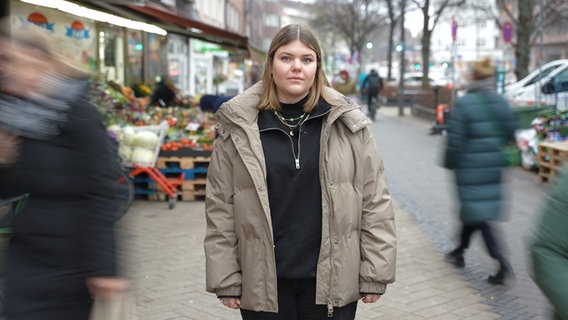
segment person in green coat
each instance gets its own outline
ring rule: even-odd
[[[556,177],[555,185],[553,186],[545,203],[543,214],[536,230],[534,238],[530,245],[530,251],[533,264],[533,279],[554,307],[554,319],[568,319],[568,215],[568,171],[565,170],[561,174]]]
[[[465,267],[464,252],[469,246],[471,236],[477,231],[481,232],[489,255],[499,263],[498,273],[489,277],[488,281],[493,284],[503,284],[512,274],[512,270],[503,253],[498,236],[494,231],[491,222],[499,219],[503,210],[503,186],[502,179],[505,163],[501,150],[505,144],[514,139],[514,134],[516,127],[516,118],[509,105],[502,95],[496,93],[495,68],[490,60],[487,58],[474,62],[470,76],[472,80],[465,95],[457,100],[452,107],[448,124],[448,132],[444,162],[444,166],[454,172],[460,206],[459,215],[462,225],[459,245],[452,251],[445,255],[445,260],[459,267]]]

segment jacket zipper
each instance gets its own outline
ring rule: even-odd
[[[295,167],[296,169],[300,169],[300,161],[299,163],[300,157],[300,139],[301,135],[299,135],[298,140],[298,154],[297,156],[295,151],[293,139],[291,138],[287,132],[279,128],[271,128],[273,127],[261,130],[260,131],[260,132],[270,130],[275,130],[283,132],[289,139],[291,143],[291,148],[295,163]]]
[[[332,205],[332,199],[329,188],[329,181],[327,181],[328,185],[326,187],[326,192],[328,199],[328,212],[329,210],[328,232],[330,240],[329,252],[330,266],[329,283],[328,288],[330,288],[328,295],[328,300],[327,307],[328,315],[327,313],[328,318],[332,318],[334,313],[333,304],[331,298],[332,279],[333,275],[333,263],[331,263],[333,252],[332,221],[332,217],[331,217],[333,210],[331,209]],[[327,171],[324,171],[326,176],[327,178]],[[326,140],[330,137],[327,135]],[[330,135],[326,132],[325,134]]]

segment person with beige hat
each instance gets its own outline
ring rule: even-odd
[[[495,67],[489,57],[474,62],[470,71],[470,81],[465,95],[455,101],[449,120],[444,162],[445,167],[454,171],[459,201],[459,214],[462,225],[459,245],[452,251],[445,255],[445,260],[458,267],[465,267],[464,252],[469,246],[471,236],[477,231],[481,231],[488,252],[499,264],[498,272],[487,279],[491,284],[503,284],[511,278],[513,271],[503,252],[498,236],[491,223],[501,217],[504,210],[503,201],[503,187],[502,180],[505,163],[501,150],[504,145],[513,139],[516,126],[515,116],[505,98],[496,92]]]

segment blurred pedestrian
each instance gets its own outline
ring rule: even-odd
[[[149,103],[150,106],[155,106],[164,108],[178,104],[181,104],[181,99],[179,99],[178,94],[179,91],[171,80],[169,76],[163,75],[156,84],[151,96]]]
[[[207,176],[206,204],[207,230],[204,242],[206,257],[206,286],[208,291],[216,294],[224,305],[241,311],[243,320],[257,319],[268,320],[354,319],[359,297],[365,303],[376,302],[395,278],[396,240],[393,205],[385,182],[383,163],[369,128],[370,122],[354,103],[330,87],[324,73],[320,46],[314,34],[308,27],[292,24],[284,27],[276,34],[269,48],[262,81],[226,103],[218,111],[219,131]]]
[[[543,212],[530,247],[533,265],[533,279],[554,307],[554,319],[568,319],[568,239],[567,235],[568,225],[568,172],[566,170],[557,176],[546,200]]]
[[[85,75],[57,59],[48,42],[37,30],[27,29],[18,34],[10,35],[7,27],[0,30],[0,127],[3,150],[0,156],[4,160],[0,168],[0,198],[9,198],[29,193],[26,204],[12,222],[12,233],[7,255],[5,280],[6,286],[5,312],[10,320],[29,319],[87,320],[94,297],[107,297],[120,292],[128,286],[126,281],[116,277],[114,230],[114,210],[117,202],[113,200],[114,180],[109,174],[109,166],[115,163],[100,115],[95,107],[87,103],[84,97],[87,86]]]
[[[366,91],[367,95],[367,103],[369,115],[374,122],[375,116],[376,110],[380,107],[379,102],[379,94],[383,87],[383,80],[375,69],[371,69],[369,73],[363,81],[361,87]]]
[[[498,272],[487,279],[492,284],[503,284],[506,278],[512,276],[512,269],[503,252],[498,235],[494,232],[491,222],[499,219],[503,211],[503,172],[505,164],[501,149],[509,141],[513,140],[516,126],[515,116],[507,102],[500,94],[496,93],[495,68],[490,60],[486,58],[475,62],[470,73],[470,83],[466,95],[456,100],[449,118],[447,142],[445,153],[445,167],[454,171],[460,205],[459,213],[462,224],[459,246],[445,256],[447,261],[459,267],[466,265],[463,255],[469,244],[473,232],[480,231],[490,256],[499,263]]]
[[[340,73],[340,80],[333,82],[333,86],[337,91],[346,96],[356,96],[357,94],[357,90],[355,82],[351,79],[347,70],[341,70]]]

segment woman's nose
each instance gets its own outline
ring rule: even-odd
[[[292,68],[294,71],[298,71],[301,70],[301,64],[300,59],[294,59],[293,61]]]

